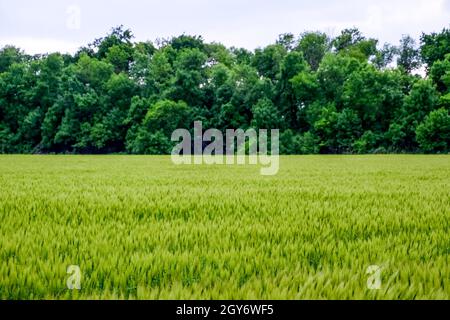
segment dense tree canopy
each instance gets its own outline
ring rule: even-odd
[[[133,33],[119,26],[105,37],[96,40],[73,55],[52,54],[31,56],[12,46],[0,48],[0,153],[115,153],[168,154],[174,144],[170,140],[171,132],[178,128],[192,129],[193,121],[202,120],[204,128],[281,129],[281,152],[285,154],[409,152],[446,153],[450,151],[450,30],[444,29],[441,33],[423,34],[419,45],[410,36],[403,36],[398,47],[388,44],[380,45],[377,40],[367,38],[357,29],[347,29],[333,39],[320,32],[305,32],[297,37],[289,33],[281,35],[273,44],[251,51],[239,48],[228,48],[218,43],[205,43],[202,37],[185,35],[151,42],[133,42]],[[413,74],[422,67],[428,73],[425,77]]]

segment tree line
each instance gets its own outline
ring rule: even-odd
[[[321,32],[305,32],[297,37],[292,34],[281,34],[275,43],[252,51],[234,47],[228,48],[219,43],[207,43],[199,36],[186,35],[149,42],[133,42],[133,33],[121,26],[111,30],[107,36],[97,39],[73,55],[56,53],[30,56],[14,46],[5,46],[0,51],[0,153],[94,153],[169,154],[174,143],[170,141],[172,132],[179,128],[191,129],[194,121],[202,121],[205,128],[280,129],[280,150],[282,154],[401,153],[446,153],[450,151],[450,28],[438,33],[422,34],[419,44],[409,36],[403,36],[398,47],[388,44],[380,45],[376,39],[366,38],[357,28],[347,29],[333,39]],[[414,74],[422,68],[426,76]]]

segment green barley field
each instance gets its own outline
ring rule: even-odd
[[[450,299],[450,156],[325,156],[281,157],[279,175],[262,177],[258,166],[174,166],[169,157],[124,156],[0,156],[0,299]],[[81,290],[68,290],[69,265],[78,265],[81,272]],[[379,266],[379,290],[369,289],[371,275],[366,270],[373,265]]]

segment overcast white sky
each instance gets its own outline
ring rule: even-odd
[[[378,38],[382,42],[397,44],[402,34],[409,34],[418,39],[422,31],[427,32],[438,31],[450,26],[450,0],[316,0],[312,1],[296,0],[171,0],[0,0],[0,46],[11,44],[18,46],[30,53],[41,53],[57,51],[66,52],[74,52],[78,47],[106,34],[113,27],[122,24],[133,31],[137,40],[154,40],[159,37],[168,37],[184,33],[201,35],[208,41],[217,41],[229,46],[243,47],[251,49],[273,43],[279,34],[287,32],[298,34],[307,30],[321,30],[332,36],[337,35],[343,28],[357,26],[366,36]]]

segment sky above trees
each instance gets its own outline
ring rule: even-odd
[[[352,26],[358,27],[366,36],[379,39],[381,44],[385,42],[396,44],[403,34],[409,34],[417,40],[422,32],[437,32],[450,23],[450,0],[343,0],[337,1],[327,0],[305,1],[286,0],[268,1],[219,0],[215,1],[199,0],[184,1],[178,0],[154,0],[150,1],[134,0],[63,0],[59,1],[49,0],[36,1],[26,0],[0,0],[0,47],[11,43],[20,47],[29,53],[62,52],[75,52],[79,47],[105,33],[113,26],[122,25],[132,29],[138,41],[154,40],[159,37],[169,37],[183,33],[202,35],[206,41],[217,41],[229,46],[243,47],[251,49],[268,45],[281,33],[288,32],[299,34],[306,30],[319,30],[333,37],[338,35],[342,29]]]

